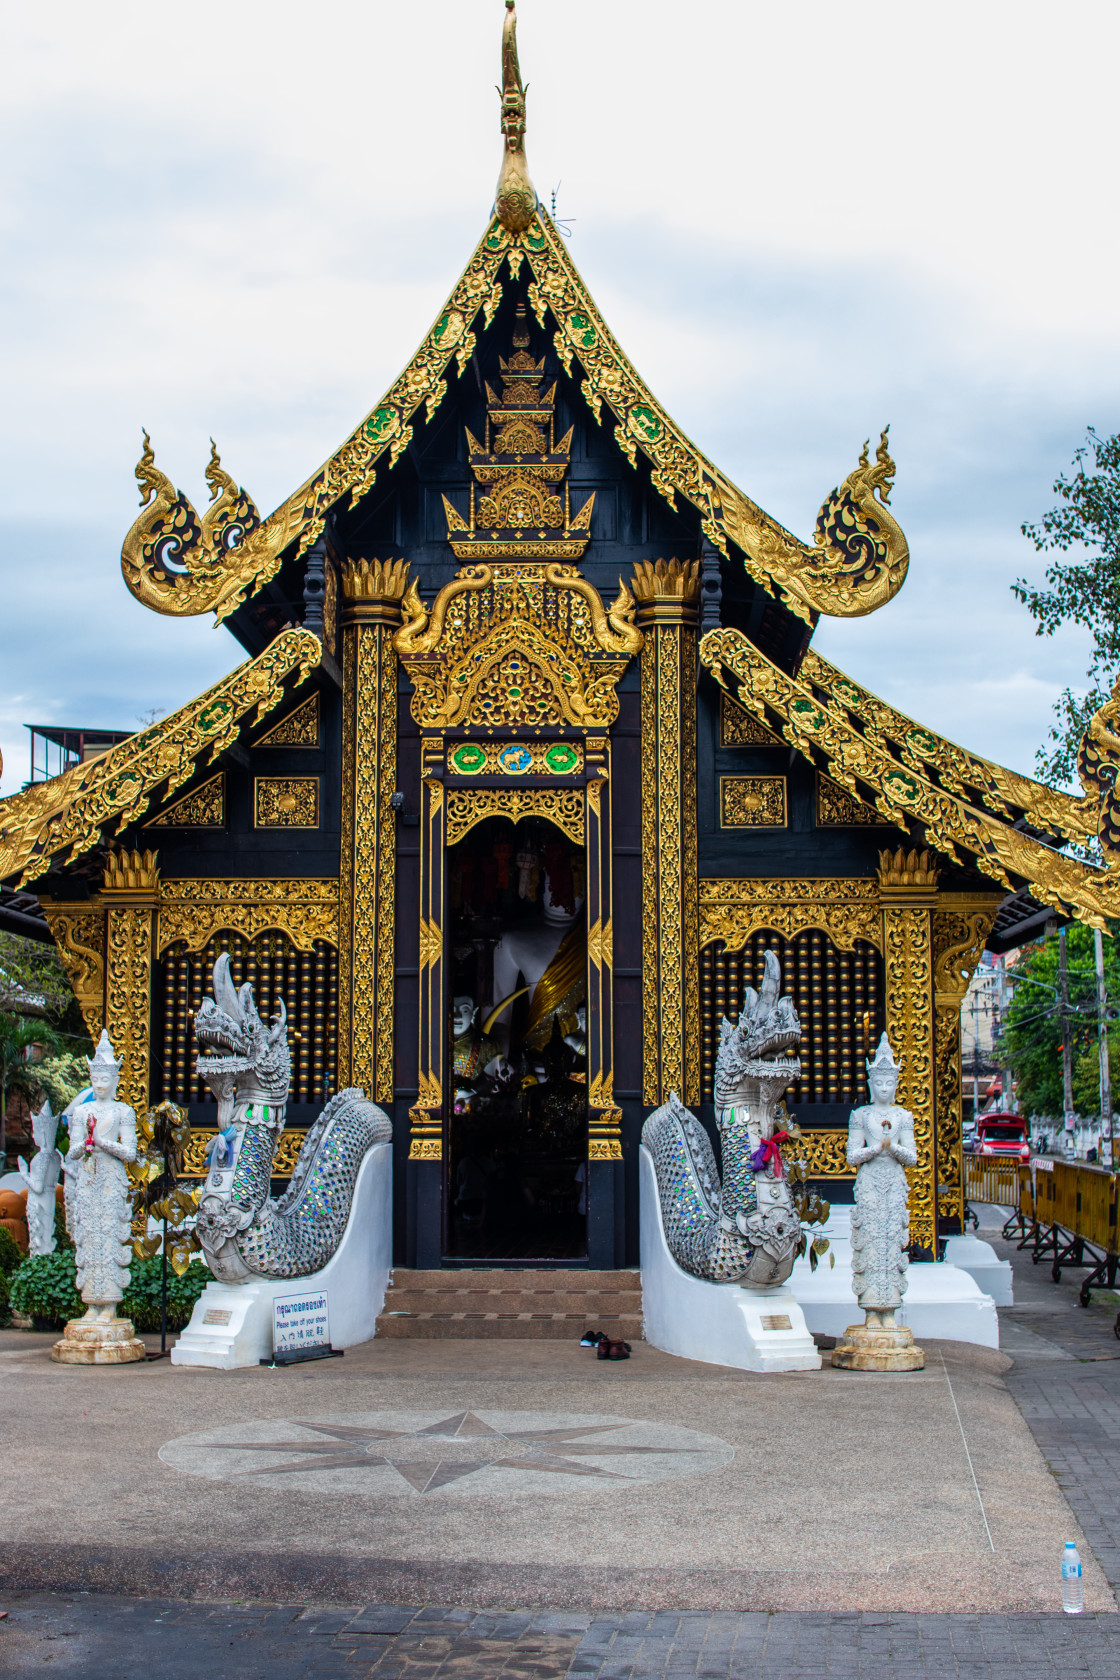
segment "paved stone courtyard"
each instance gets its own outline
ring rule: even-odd
[[[1104,1606],[1075,1619],[1061,1615],[1057,1555],[1052,1556],[1052,1603],[1044,1610],[977,1614],[856,1610],[524,1610],[432,1602],[367,1605],[317,1602],[314,1593],[287,1604],[130,1596],[107,1592],[3,1591],[9,1618],[0,1624],[0,1669],[15,1676],[51,1671],[117,1680],[206,1675],[208,1680],[372,1675],[412,1680],[442,1680],[450,1675],[624,1680],[693,1675],[699,1680],[820,1680],[826,1677],[950,1676],[957,1680],[1011,1680],[1011,1676],[1114,1677],[1120,1670],[1120,1614]],[[1048,1270],[996,1243],[1015,1263],[1017,1306],[1001,1313],[1004,1346],[1015,1359],[998,1384],[1013,1397],[1062,1493],[1104,1579],[1116,1590],[1120,1583],[1120,1345],[1111,1332],[1118,1304],[1102,1293],[1086,1311],[1076,1306],[1077,1272],[1052,1285]],[[1036,1516],[1026,1499],[1017,1519],[1028,1532]],[[830,1510],[824,1520],[842,1546],[843,1533]],[[227,1431],[237,1441],[236,1418],[215,1418]],[[624,1414],[633,1404],[619,1404],[620,1384],[610,1411]],[[483,1591],[482,1602],[500,1606],[501,1596]]]

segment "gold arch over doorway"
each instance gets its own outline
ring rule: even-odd
[[[585,844],[585,796],[582,788],[557,789],[506,787],[455,789],[447,791],[445,845],[455,845],[483,820],[492,816],[505,816],[515,823],[529,816],[544,818],[553,823],[578,846]]]

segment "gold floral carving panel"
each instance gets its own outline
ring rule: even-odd
[[[235,931],[250,939],[267,930],[283,931],[298,949],[310,952],[319,939],[337,946],[339,939],[339,887],[336,878],[239,879],[165,880],[160,887],[158,955],[182,941],[188,951],[201,951],[218,930]]]
[[[936,1102],[936,1165],[938,1218],[963,1223],[964,1211],[962,1119],[961,1006],[995,918],[995,906],[983,909],[952,911],[935,910],[932,920]]]
[[[219,829],[225,827],[225,773],[220,771],[194,791],[166,808],[144,825],[147,828],[192,828],[196,827]]]
[[[788,1165],[796,1161],[805,1162],[809,1178],[855,1179],[857,1169],[848,1165],[846,1154],[848,1137],[847,1128],[802,1128],[800,1137],[780,1146],[783,1160]],[[791,1118],[798,1118],[795,1112]]]
[[[817,798],[816,827],[841,827],[884,826],[884,820],[875,808],[856,798],[825,774],[817,773]]]
[[[317,748],[320,744],[320,696],[316,691],[280,720],[262,737],[254,743],[254,747]],[[334,574],[332,566],[329,570],[333,578]]]
[[[720,743],[723,748],[761,745],[783,747],[781,739],[751,714],[735,703],[727,693],[720,693]]]
[[[207,1153],[217,1134],[216,1128],[192,1127],[181,1176],[188,1178],[204,1178],[208,1172]],[[307,1136],[305,1129],[285,1128],[281,1130],[272,1164],[271,1176],[275,1178],[288,1178],[292,1175],[303,1143]]]
[[[934,1085],[932,967],[930,943],[930,913],[927,907],[890,906],[883,909],[886,1014],[888,1035],[895,1057],[902,1065],[896,1101],[913,1114],[917,1165],[907,1173],[910,1185],[910,1240],[931,1251],[935,1245],[935,1104]]]
[[[582,788],[545,789],[514,786],[498,788],[447,789],[446,798],[446,846],[455,845],[480,822],[491,816],[505,816],[515,823],[528,816],[542,817],[554,823],[576,844],[582,846],[585,841],[585,796]]]
[[[256,777],[254,785],[254,804],[255,826],[259,828],[317,828],[319,824],[319,777]]]
[[[782,776],[725,776],[720,778],[720,827],[727,829],[759,827],[785,827],[787,823],[787,795],[786,778]]]
[[[147,1113],[149,1096],[152,953],[152,911],[149,906],[110,904],[107,918],[105,1027],[117,1057],[122,1060],[119,1097],[141,1114]]]
[[[805,929],[819,928],[841,949],[850,950],[859,939],[883,949],[878,882],[874,879],[840,877],[836,878],[740,879],[701,879],[699,886],[700,908],[700,946],[722,939],[730,951],[740,949],[757,929],[768,929],[789,938]]]

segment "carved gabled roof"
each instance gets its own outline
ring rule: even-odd
[[[1044,831],[1082,840],[1096,835],[1100,806],[1096,799],[1075,800],[967,753],[892,710],[816,655],[806,659],[797,679],[779,669],[737,629],[723,629],[706,633],[700,644],[700,659],[738,702],[859,799],[872,804],[888,821],[906,830],[918,825],[931,845],[1017,892],[1025,885],[1036,900],[1099,928],[1120,914],[1120,869],[1097,867],[1065,855],[1022,826],[1022,814]]]
[[[219,623],[270,582],[289,549],[301,554],[318,538],[335,504],[352,505],[372,488],[379,470],[391,470],[412,439],[414,419],[422,406],[430,420],[446,394],[451,363],[460,374],[476,348],[476,332],[489,328],[502,293],[503,277],[528,269],[530,299],[542,327],[551,311],[555,346],[568,372],[578,363],[583,393],[598,420],[612,414],[616,441],[634,465],[640,452],[650,463],[653,483],[673,506],[681,495],[700,511],[704,532],[721,551],[736,544],[749,575],[808,623],[819,612],[846,617],[867,614],[891,598],[904,582],[909,559],[906,539],[887,506],[894,472],[884,433],[873,464],[866,444],[860,462],[822,506],[812,544],[803,543],[748,498],[697,449],[658,403],[609,331],[549,216],[535,199],[525,158],[525,92],[518,69],[514,1],[508,0],[502,48],[503,162],[493,219],[428,335],[397,382],[319,470],[263,521],[248,494],[223,470],[214,451],[207,474],[213,501],[203,518],[158,467],[148,440],[136,473],[143,491],[142,511],[122,545],[122,570],[131,593],[157,612],[177,615],[213,611]]]
[[[42,876],[51,864],[79,856],[99,843],[104,831],[118,832],[145,812],[160,789],[164,799],[185,783],[203,762],[210,762],[237,739],[242,727],[265,717],[283,698],[289,677],[297,687],[321,663],[322,645],[310,631],[292,627],[281,633],[259,657],[247,662],[183,707],[108,751],[57,776],[0,801],[0,879],[20,875],[23,883]]]

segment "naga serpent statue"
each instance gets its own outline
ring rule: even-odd
[[[213,998],[204,998],[195,1021],[199,1072],[218,1100],[218,1135],[213,1145],[195,1230],[214,1277],[228,1285],[263,1278],[304,1277],[321,1270],[336,1251],[345,1232],[359,1170],[370,1147],[392,1138],[390,1119],[357,1088],[344,1089],[332,1098],[306,1134],[287,1191],[277,1200],[270,1198],[270,1179],[290,1086],[290,1062],[283,1000],[272,1025],[265,1025],[257,1011],[250,982],[235,989],[225,952],[213,968]]]
[[[652,1157],[666,1239],[673,1258],[682,1269],[703,1280],[765,1288],[786,1282],[801,1242],[801,1224],[782,1166],[778,1145],[776,1108],[781,1096],[801,1072],[797,1052],[802,1030],[790,996],[780,998],[781,974],[776,954],[767,950],[761,993],[748,987],[737,1027],[724,1019],[715,1071],[714,1098],[722,1148],[722,1183],[708,1134],[675,1094],[645,1122],[641,1141]]]

